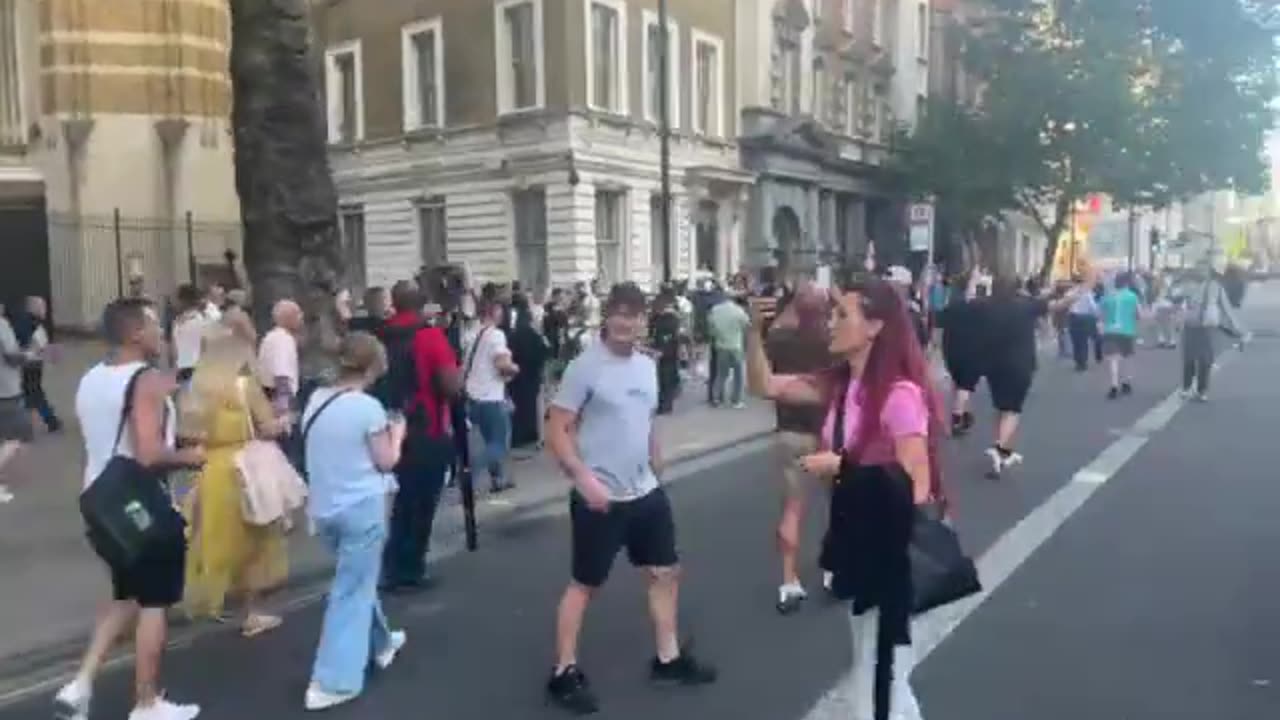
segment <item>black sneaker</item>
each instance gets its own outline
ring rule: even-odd
[[[962,436],[966,433],[967,429],[965,426],[964,417],[961,413],[952,415],[951,428],[952,435],[958,437]]]
[[[1120,394],[1120,389],[1114,386],[1110,388],[1110,389],[1107,395],[1107,400],[1114,400],[1118,398]]]
[[[1120,389],[1122,394],[1127,396],[1133,394],[1133,388],[1132,383],[1128,382],[1123,382]]]
[[[546,691],[547,701],[575,715],[590,715],[599,711],[599,705],[584,673],[575,665],[571,665],[558,675],[553,674],[547,685]]]
[[[716,669],[697,660],[690,652],[682,650],[681,655],[669,663],[663,663],[655,657],[651,664],[651,681],[657,684],[692,686],[712,684],[716,682],[718,675]]]
[[[974,426],[976,422],[975,416],[972,412],[966,411],[962,417],[962,428],[965,433],[969,432]]]

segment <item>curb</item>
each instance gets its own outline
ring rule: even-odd
[[[0,659],[0,710],[50,687],[75,669],[89,638],[86,631],[68,639]],[[567,488],[508,508],[485,509],[477,506],[477,524],[481,526],[481,533],[495,537],[505,530],[550,519],[549,511],[564,504]],[[327,563],[320,567],[293,574],[275,594],[283,598],[282,613],[287,614],[311,605],[323,598],[323,587],[329,580],[333,565]],[[774,434],[774,429],[752,432],[721,445],[693,450],[671,461],[665,485],[675,484],[696,475],[698,463],[738,447],[757,443]],[[218,633],[235,631],[235,624],[220,625],[175,614],[169,620],[169,650],[187,646],[198,639]],[[433,553],[436,562],[465,553],[463,523],[447,524],[433,540],[439,549]],[[132,650],[127,648],[112,654],[104,664],[104,670],[129,657]]]

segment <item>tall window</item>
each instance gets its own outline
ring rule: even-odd
[[[826,122],[825,105],[827,92],[825,64],[821,58],[813,63],[812,82],[811,112],[814,118],[821,122]]]
[[[498,74],[497,83],[499,112],[510,112],[542,107],[544,100],[543,42],[542,31],[543,21],[542,0],[500,0],[495,6],[495,30]]]
[[[861,92],[857,76],[853,74],[848,74],[845,81],[846,105],[846,133],[851,136],[857,136],[859,132],[861,105]]]
[[[775,54],[776,65],[773,69],[773,78],[775,85],[774,99],[775,109],[781,112],[794,115],[800,113],[801,57],[798,33],[784,22],[776,20],[774,30]]]
[[[719,136],[724,135],[723,120],[723,77],[722,52],[723,44],[720,39],[695,31],[693,44],[695,65],[693,79],[694,115],[693,119],[695,131],[708,135]]]
[[[650,258],[651,280],[655,288],[664,278],[664,265],[665,261],[664,240],[674,240],[674,231],[666,236],[663,231],[663,209],[662,194],[655,193],[650,196]],[[674,263],[674,250],[671,257]],[[670,217],[674,218],[673,212]]]
[[[544,290],[549,286],[549,263],[548,259],[546,195],[543,187],[514,192],[512,197],[515,247],[517,268],[516,273],[523,287],[534,293]]]
[[[645,80],[645,118],[651,122],[659,122],[661,110],[661,73],[660,59],[663,55],[662,41],[663,37],[656,14],[646,11],[645,18],[644,74]],[[668,110],[671,127],[679,126],[679,99],[680,93],[678,28],[674,22],[669,22],[666,35],[667,41],[666,47],[668,74]]]
[[[0,147],[26,145],[27,135],[18,41],[21,35],[18,29],[17,3],[12,0],[0,0]]]
[[[625,7],[621,0],[587,0],[590,11],[590,35],[588,47],[587,72],[589,92],[589,105],[594,108],[617,113],[626,113],[627,54],[626,50]]]
[[[339,214],[343,258],[346,270],[345,280],[349,290],[355,293],[363,291],[366,286],[367,273],[364,206],[355,205],[342,207]]]
[[[443,75],[443,41],[440,19],[435,19],[407,26],[402,30],[402,61],[404,109],[404,129],[409,130],[425,127],[444,126]]]
[[[446,199],[442,195],[426,199],[416,207],[422,266],[430,267],[438,267],[447,262],[447,240]]]
[[[870,0],[872,13],[871,14],[872,42],[877,46],[884,46],[884,19],[883,4],[884,0]]]
[[[358,40],[326,51],[326,86],[330,143],[352,143],[363,139],[364,132],[361,46]]]
[[[606,190],[598,190],[595,197],[595,216],[598,277],[603,285],[607,287],[624,279],[625,269],[624,265],[625,229],[623,221],[624,215],[625,195],[622,191]]]
[[[843,0],[842,17],[843,29],[848,33],[852,34],[855,29],[856,0]]]

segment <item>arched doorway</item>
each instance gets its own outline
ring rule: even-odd
[[[794,264],[795,256],[800,244],[801,234],[801,228],[798,216],[790,207],[784,206],[776,210],[772,223],[775,253],[779,268],[784,278],[792,269]]]
[[[722,273],[719,243],[719,205],[711,200],[704,200],[699,203],[697,215],[696,232],[696,254],[697,270],[708,270],[719,277]]]

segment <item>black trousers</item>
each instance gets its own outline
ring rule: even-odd
[[[1096,318],[1091,315],[1070,314],[1068,327],[1071,340],[1074,361],[1077,369],[1082,371],[1088,368],[1090,343],[1093,347],[1093,354],[1097,363],[1102,363],[1102,352],[1101,341]]]
[[[43,365],[30,365],[23,368],[22,373],[22,388],[26,409],[37,411],[49,431],[57,431],[61,426],[61,422],[51,404],[43,387]]]
[[[411,429],[405,443],[400,464],[396,467],[395,474],[399,488],[394,501],[389,536],[384,550],[383,565],[383,580],[386,585],[399,585],[421,581],[426,573],[426,559],[435,516],[441,497],[447,470],[453,462],[454,445],[451,437],[427,438],[418,430]]]
[[[1215,354],[1213,334],[1215,329],[1196,326],[1185,326],[1183,334],[1183,390],[1190,390],[1194,387],[1198,393],[1207,393],[1209,388],[1211,372]]]

